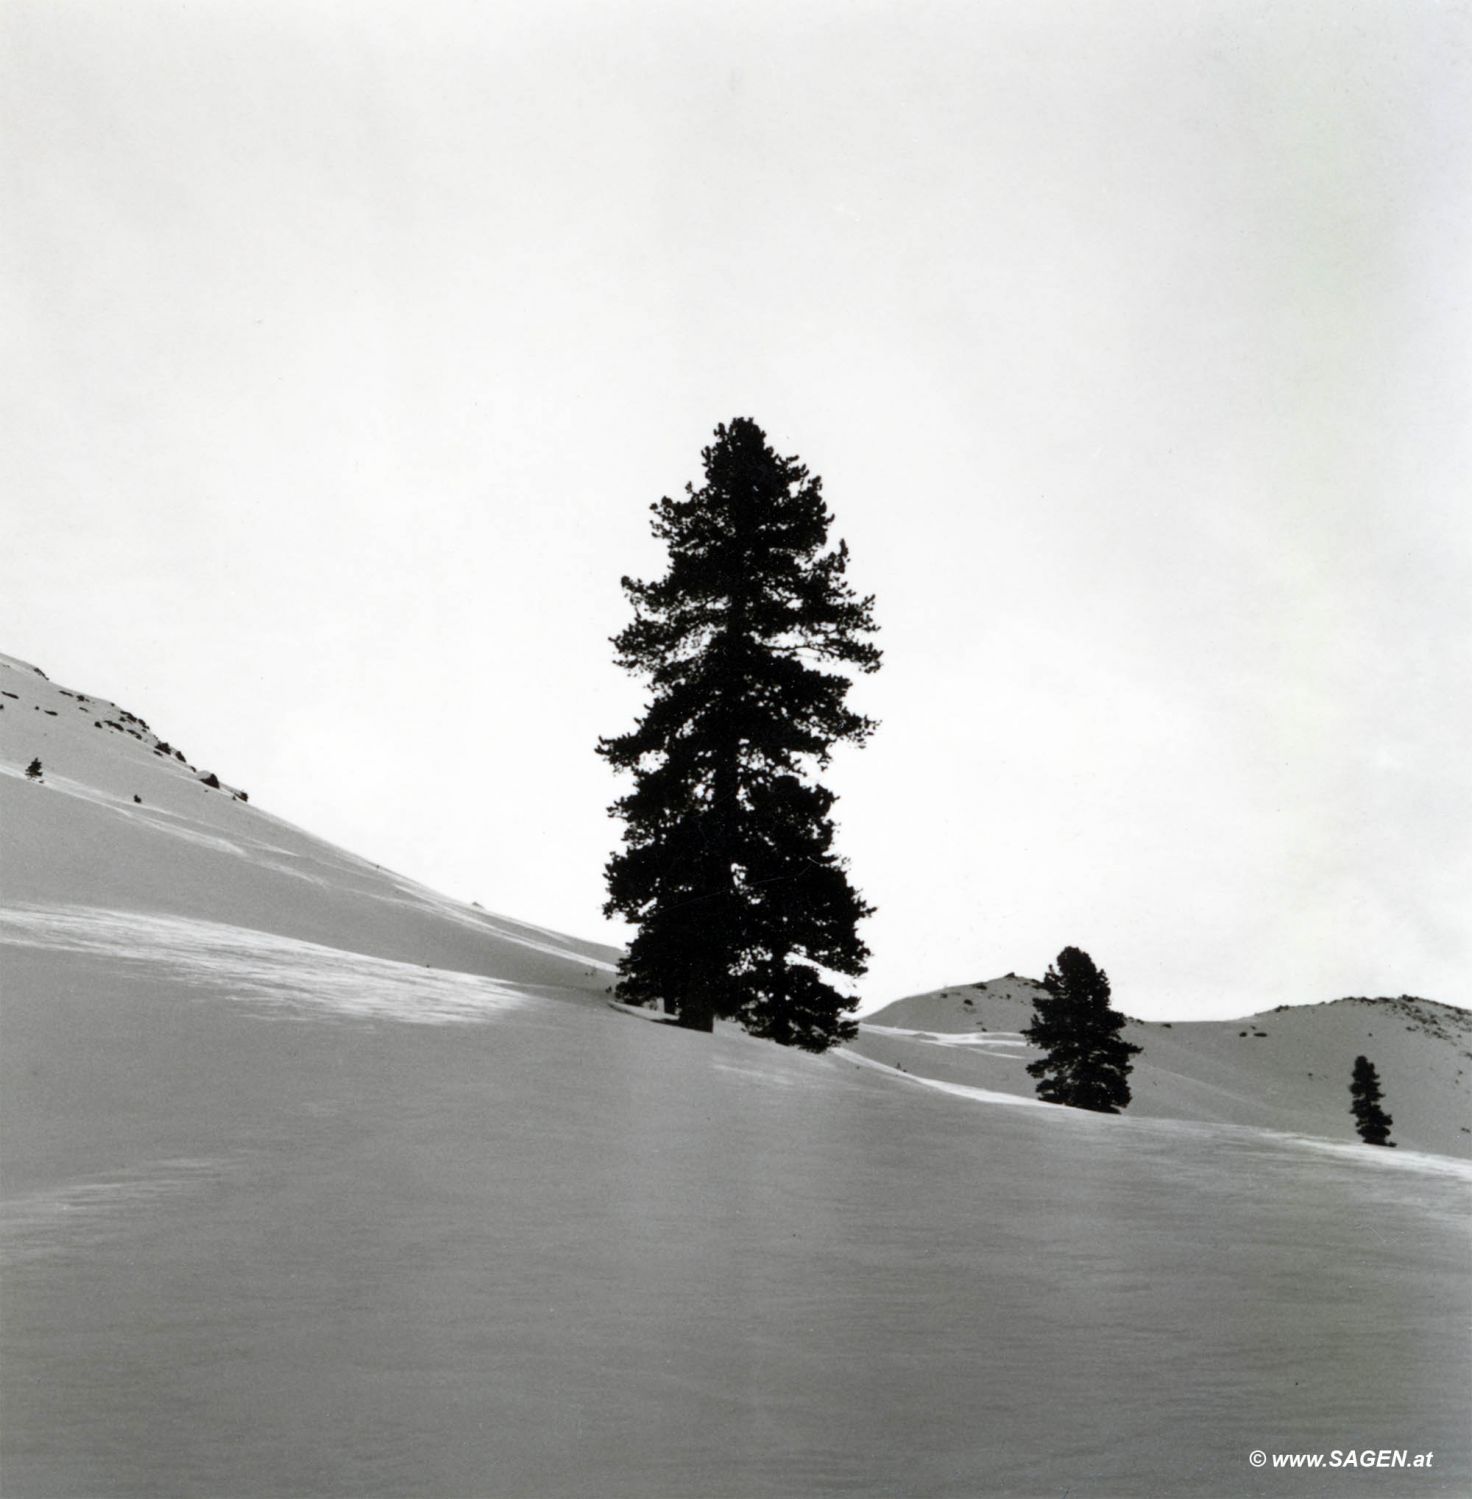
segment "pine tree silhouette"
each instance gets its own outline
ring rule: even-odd
[[[1351,1112],[1355,1119],[1357,1131],[1364,1143],[1394,1148],[1394,1142],[1388,1138],[1393,1119],[1379,1107],[1382,1096],[1377,1070],[1364,1055],[1356,1057],[1351,1080]]]
[[[833,794],[813,779],[838,742],[863,743],[875,725],[845,705],[851,677],[823,667],[836,664],[867,673],[879,668],[871,599],[857,597],[846,580],[847,547],[828,547],[829,516],[818,480],[795,458],[778,457],[754,420],[739,418],[716,429],[714,444],[703,450],[704,484],[654,505],[653,534],[668,547],[668,572],[655,582],[622,579],[635,618],[613,641],[619,666],[649,680],[652,696],[634,730],[598,744],[598,753],[635,783],[610,811],[625,821],[624,846],[607,864],[607,914],[621,914],[639,928],[620,967],[619,994],[632,1003],[664,1002],[689,1028],[709,1030],[715,1017],[738,1018],[754,1034],[819,1052],[857,1032],[844,1014],[857,1004],[831,986],[824,972],[857,978],[869,955],[856,926],[872,910],[855,892],[833,847]]]
[[[1126,1079],[1132,1067],[1129,1059],[1141,1049],[1120,1036],[1126,1017],[1110,1007],[1111,990],[1107,975],[1080,949],[1069,947],[1062,950],[1044,978],[1044,994],[1036,997],[1034,1020],[1021,1034],[1047,1054],[1027,1066],[1028,1073],[1038,1080],[1037,1095],[1048,1101],[1099,1112],[1116,1113],[1127,1107],[1132,1096]]]

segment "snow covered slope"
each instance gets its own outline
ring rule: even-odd
[[[463,905],[323,841],[257,808],[236,787],[206,784],[216,771],[196,768],[136,716],[112,703],[54,685],[35,667],[0,655],[0,825],[5,830],[0,892],[13,931],[64,918],[73,930],[93,913],[107,913],[114,932],[119,911],[228,925],[385,958],[530,984],[602,992],[611,981],[616,952]],[[43,779],[31,782],[23,772],[35,757],[42,761]]]
[[[1443,1156],[1371,1149],[1249,1128],[990,1104],[974,1086],[945,1091],[854,1054],[797,1055],[722,1029],[710,1037],[632,1021],[603,1003],[607,950],[454,905],[205,786],[136,722],[15,666],[1,672],[0,786],[7,907],[0,936],[0,1490],[8,1496],[540,1496],[1077,1495],[1458,1495],[1472,1492],[1466,1221],[1472,1168]],[[1258,1471],[1248,1454],[1383,1449],[1433,1455],[1430,1469]]]
[[[1472,1158],[1472,1012],[1432,1001],[1405,996],[1379,999],[1351,998],[1320,1005],[1287,1007],[1235,1021],[1157,1023],[1130,1021],[1124,1035],[1143,1049],[1133,1062],[1131,1114],[1141,1117],[1241,1124],[1351,1141],[1356,1139],[1349,1109],[1349,1079],[1356,1055],[1367,1055],[1377,1067],[1398,1146]],[[1033,1096],[1035,1085],[1024,1069],[1038,1054],[1019,1034],[1030,1022],[1039,981],[1010,975],[1001,979],[911,996],[866,1017],[855,1050],[868,1058],[907,1072],[1002,1093]]]

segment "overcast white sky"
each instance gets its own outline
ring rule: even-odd
[[[1471,1003],[1472,788],[1468,781],[1472,451],[1472,9],[1428,0],[1231,3],[655,3],[9,0],[0,10],[5,505],[0,644],[73,687],[115,698],[270,810],[456,895],[586,936],[617,936],[599,914],[615,784],[592,745],[632,721],[642,693],[612,666],[607,639],[628,617],[618,578],[660,569],[646,506],[694,477],[714,424],[747,414],[821,475],[860,590],[875,592],[887,665],[853,695],[884,727],[834,767],[843,847],[876,915],[866,1001],[1015,970],[1039,975],[1062,945],[1083,945],[1111,974],[1120,1007],[1145,1016],[1202,1016],[1356,993],[1413,993]]]

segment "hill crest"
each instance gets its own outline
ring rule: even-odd
[[[1124,1035],[1143,1049],[1133,1062],[1131,1114],[1247,1125],[1352,1141],[1355,1137],[1348,1109],[1348,1081],[1356,1055],[1367,1055],[1379,1070],[1398,1144],[1441,1154],[1472,1157],[1472,1012],[1438,1001],[1403,995],[1383,998],[1353,997],[1274,1009],[1231,1020],[1150,1022],[1129,1019]],[[1025,1065],[1039,1054],[1023,1038],[1041,982],[1012,974],[996,979],[905,997],[863,1018],[855,1050],[870,1059],[917,1076],[1027,1098],[1035,1093]]]

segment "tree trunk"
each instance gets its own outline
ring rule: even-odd
[[[701,990],[695,993],[687,993],[679,1002],[678,1017],[679,1027],[704,1032],[714,1032],[714,1009],[707,991]]]

